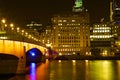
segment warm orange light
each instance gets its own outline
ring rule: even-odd
[[[11,22],[10,27],[13,27],[15,25],[12,23]]]
[[[4,23],[7,21],[4,19],[1,20],[3,24]]]

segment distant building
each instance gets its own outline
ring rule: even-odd
[[[27,30],[27,32],[35,36],[39,36],[40,32],[42,29],[42,24],[32,21],[31,23],[26,25],[27,26],[23,28],[26,30]]]
[[[113,0],[113,20],[116,21],[120,21],[120,0]]]
[[[52,28],[53,26],[52,34],[53,32],[52,39],[52,46],[55,51],[59,52],[60,55],[68,55],[77,54],[84,55],[89,53],[90,43],[90,33],[89,29],[90,31],[89,24],[89,16],[88,12],[84,11],[85,12],[81,12],[77,14],[73,13],[74,14],[57,15],[54,15],[52,19]]]
[[[46,27],[44,31],[44,33],[43,31],[40,35],[40,38],[41,42],[47,46],[48,47],[50,47],[52,43],[52,33],[53,35],[52,31],[52,27],[50,26],[46,26]]]
[[[92,49],[96,48],[100,50],[101,55],[110,55],[111,49],[111,36],[112,38],[111,32],[111,28],[109,24],[107,23],[97,23],[99,24],[95,23],[97,24],[93,24],[93,27],[91,27],[91,33],[90,37],[91,43],[91,49]]]
[[[112,30],[111,29],[112,37],[112,47],[115,53],[118,52],[120,53],[120,22],[118,21],[116,22],[112,22],[111,26]]]
[[[112,0],[110,4],[110,20],[111,24],[110,22],[111,30],[112,37],[111,41],[111,45],[113,49],[112,51],[116,53],[117,52],[119,52],[120,54],[120,0]]]

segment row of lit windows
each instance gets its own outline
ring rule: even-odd
[[[76,49],[78,48],[74,49],[59,49],[59,51],[80,51],[80,49]]]
[[[58,34],[58,36],[72,36],[70,37],[75,36],[80,36],[80,34],[75,35],[77,34]]]
[[[60,23],[59,22],[58,26],[62,26],[64,24]],[[66,24],[69,25],[81,25],[79,24]]]
[[[109,27],[96,27],[93,29],[102,29],[107,30],[105,29],[111,30],[111,28]]]
[[[58,39],[68,39],[66,40],[71,39],[69,40],[76,39],[80,39],[80,37],[71,36],[67,37],[69,36],[65,37],[58,37]]]
[[[58,31],[61,32],[66,32],[64,33],[68,32],[66,33],[70,32],[74,33],[72,32],[76,33],[79,32],[80,34],[80,30],[72,29],[73,30],[69,30],[65,29],[67,30],[63,29],[65,30],[62,29]]]
[[[80,47],[80,44],[59,44],[59,47]]]
[[[73,23],[75,24],[71,23],[67,24],[69,23],[66,24],[58,23],[58,26],[67,25],[65,26],[77,25],[87,26],[87,24],[86,24],[75,23],[77,24]]]
[[[111,35],[91,35],[90,38],[111,38],[113,36]]]
[[[80,26],[82,27],[78,26],[73,26],[75,27],[71,26],[73,27],[69,26],[71,27],[67,26],[62,26],[58,28],[61,29],[79,29],[84,28],[88,28],[88,26]],[[54,28],[55,28],[55,27],[54,26]]]
[[[59,40],[60,43],[80,43],[80,40]]]
[[[107,24],[103,25],[94,25],[97,27],[103,26],[103,27],[108,25],[105,25]]]
[[[67,20],[58,20],[58,22],[67,22]],[[76,20],[71,20],[71,22],[76,22]],[[69,21],[70,21],[70,20],[69,19]]]
[[[100,41],[103,40],[101,41],[111,40],[111,38],[97,38],[93,39],[92,37],[91,41],[100,40]]]
[[[93,30],[93,32],[110,32],[110,30]]]

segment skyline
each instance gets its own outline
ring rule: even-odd
[[[50,20],[50,19],[52,15],[61,13],[62,12],[72,12],[72,8],[74,5],[74,0],[60,0],[54,1],[56,0],[52,0],[48,1],[50,0],[40,1],[39,0],[33,1],[28,1],[18,0],[20,1],[12,0],[5,1],[3,0],[4,1],[1,0],[0,3],[0,14],[1,12],[0,16],[4,17],[11,21],[16,23],[17,24],[21,24],[25,25],[25,24],[29,23],[34,20],[35,21],[37,21],[41,23],[46,24],[51,21]],[[90,22],[92,23],[99,22],[102,17],[103,19],[104,17],[105,21],[109,21],[109,0],[99,0],[99,1],[94,0],[88,1],[90,0],[83,0],[83,4],[85,8],[87,8],[90,14]]]

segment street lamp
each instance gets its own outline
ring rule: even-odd
[[[13,27],[15,25],[12,23],[11,22],[10,27]]]
[[[2,23],[6,23],[6,20],[4,19],[1,20]]]

